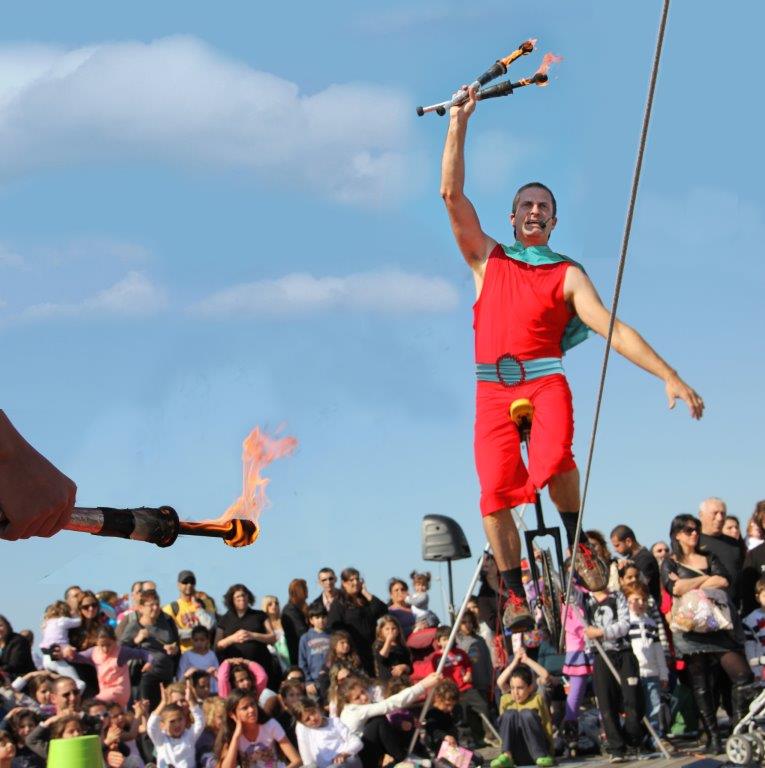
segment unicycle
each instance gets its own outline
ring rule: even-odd
[[[536,528],[524,530],[524,536],[531,577],[537,593],[537,604],[540,609],[551,638],[559,638],[561,631],[561,607],[563,599],[562,585],[554,567],[552,553],[549,548],[540,548],[538,564],[534,544],[535,538],[548,536],[553,538],[559,573],[563,573],[564,563],[560,528],[556,526],[548,527],[545,522],[540,495],[538,489],[535,493],[534,505],[536,516]],[[528,461],[530,436],[534,409],[532,403],[527,399],[519,399],[512,402],[509,409],[509,416],[518,429],[520,438],[525,446]]]

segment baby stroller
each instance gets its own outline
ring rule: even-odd
[[[726,742],[726,755],[729,761],[736,765],[746,765],[754,762],[759,763],[765,762],[765,734],[758,728],[757,719],[765,716],[765,689],[763,689],[750,705],[747,714],[736,724]]]

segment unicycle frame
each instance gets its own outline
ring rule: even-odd
[[[524,537],[532,582],[535,586],[538,600],[548,600],[552,601],[556,600],[554,584],[545,584],[542,589],[539,571],[534,551],[534,539],[545,536],[550,536],[554,542],[559,573],[563,573],[564,562],[560,527],[546,525],[539,490],[535,491],[534,505],[536,517],[536,528],[524,530]],[[520,401],[514,401],[510,408],[511,418],[518,429],[520,439],[525,447],[528,458],[531,427],[531,414],[533,410],[529,403],[529,415],[523,415],[517,418],[512,415],[513,407]],[[549,627],[550,631],[554,634],[560,628]]]

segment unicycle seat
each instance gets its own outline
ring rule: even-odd
[[[533,417],[534,409],[533,405],[529,399],[522,398],[513,401],[509,407],[509,417],[516,425],[522,433],[526,431],[530,430]]]

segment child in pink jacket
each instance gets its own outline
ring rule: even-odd
[[[149,671],[151,667],[151,653],[143,649],[126,647],[118,644],[113,627],[105,625],[96,630],[96,645],[82,652],[69,651],[66,656],[70,661],[89,664],[95,667],[99,686],[98,699],[107,702],[114,702],[125,708],[129,702],[131,690],[128,662],[135,659],[144,661],[142,672]]]

